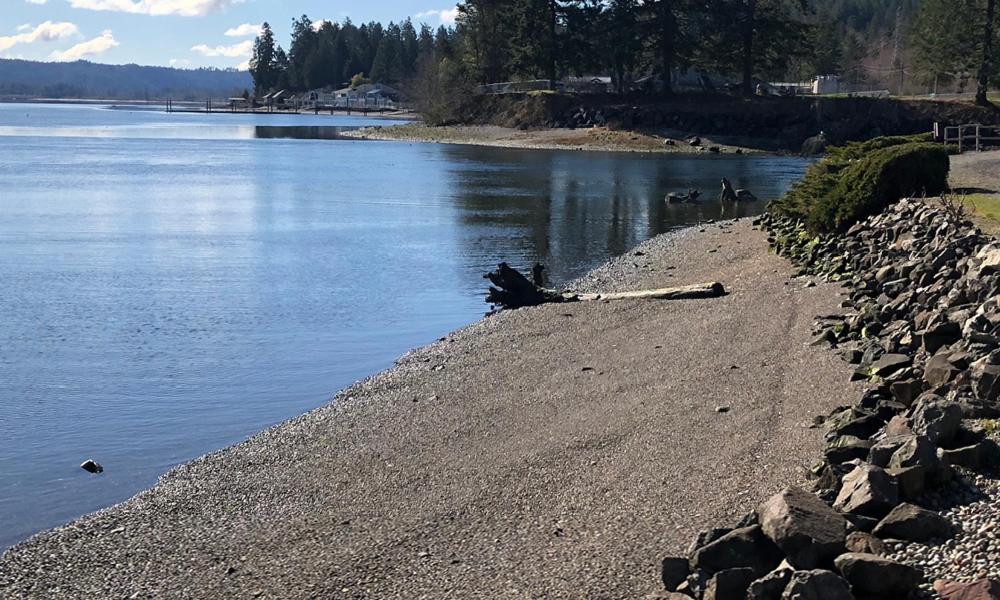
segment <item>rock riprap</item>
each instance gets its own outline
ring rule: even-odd
[[[697,598],[733,597],[754,600],[796,598],[865,598],[896,599],[926,597],[988,597],[997,586],[988,580],[1000,578],[1000,478],[1000,447],[996,439],[1000,414],[1000,243],[976,229],[960,212],[945,203],[907,199],[839,234],[816,236],[800,222],[766,215],[756,223],[768,231],[773,250],[800,266],[802,276],[842,282],[850,291],[842,314],[817,317],[816,344],[829,345],[856,368],[853,378],[868,383],[862,395],[813,423],[826,429],[826,447],[811,471],[813,489],[786,489],[766,501],[736,527],[708,530],[692,545],[687,578],[663,577],[669,591]],[[682,564],[682,557],[665,559],[664,574]]]

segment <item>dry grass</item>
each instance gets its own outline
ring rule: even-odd
[[[955,195],[951,197],[960,202],[973,222],[985,232],[994,235],[1000,234],[1000,194],[990,194],[977,193],[962,195]]]

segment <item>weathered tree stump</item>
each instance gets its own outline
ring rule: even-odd
[[[490,272],[483,276],[493,284],[490,288],[485,302],[505,308],[517,308],[542,304],[567,301],[563,294],[541,287],[543,266],[536,264],[532,274],[534,282],[529,280],[517,270],[512,268],[506,263],[500,263],[496,271]]]
[[[752,202],[757,201],[756,196],[750,191],[746,189],[734,189],[730,182],[727,178],[722,178],[722,191],[720,195],[720,202]]]

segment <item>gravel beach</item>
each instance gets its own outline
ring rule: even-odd
[[[484,125],[429,126],[423,123],[411,123],[403,125],[367,127],[343,132],[344,137],[375,140],[422,142],[530,149],[569,150],[680,154],[712,154],[711,147],[719,153],[760,153],[760,150],[729,144],[703,136],[697,136],[701,142],[694,147],[687,142],[693,135],[675,131],[646,132],[610,129],[606,127],[529,129],[524,130],[507,127]]]
[[[401,358],[396,367],[345,390],[329,405],[264,432],[243,443],[174,469],[154,488],[129,501],[27,541],[0,557],[0,597],[20,598],[627,598],[658,590],[659,559],[666,553],[682,553],[699,529],[734,520],[785,485],[804,481],[804,469],[822,450],[822,431],[809,428],[813,417],[857,397],[859,388],[847,382],[852,368],[827,348],[811,345],[814,316],[839,312],[841,287],[792,278],[793,266],[767,250],[766,238],[745,220],[660,236],[589,274],[574,287],[582,291],[642,289],[717,280],[730,292],[717,300],[595,302],[553,305],[505,313],[484,320]]]

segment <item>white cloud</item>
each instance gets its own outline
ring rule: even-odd
[[[4,51],[18,44],[30,44],[38,42],[49,42],[59,40],[78,35],[79,31],[76,25],[68,22],[57,22],[45,21],[33,29],[29,26],[19,26],[17,35],[0,37],[0,51]]]
[[[255,37],[259,35],[261,31],[261,25],[247,24],[242,24],[238,26],[229,29],[223,34],[228,37]]]
[[[40,5],[44,5],[46,4],[48,0],[26,0],[27,3],[31,4]]]
[[[312,25],[313,30],[317,32],[320,31],[325,24],[330,23],[330,21],[325,19],[321,19],[313,22]]]
[[[54,52],[50,55],[50,59],[57,61],[76,61],[88,56],[93,56],[101,54],[120,45],[115,39],[111,30],[105,30],[100,36],[76,45],[62,52]]]
[[[169,60],[169,64],[171,67],[182,68],[190,66],[190,60],[186,59],[178,59],[174,58]]]
[[[253,42],[249,40],[230,46],[217,46],[213,47],[203,44],[195,45],[191,50],[207,57],[221,57],[234,58],[249,57],[252,52]]]
[[[110,11],[159,16],[166,15],[193,16],[201,16],[227,8],[233,5],[242,3],[246,0],[67,0],[73,8],[85,9],[99,11]]]
[[[433,17],[438,19],[442,24],[449,25],[453,25],[455,22],[458,15],[458,10],[457,6],[449,9],[439,10],[429,10],[418,13],[414,15],[417,18],[426,18]]]
[[[244,71],[249,71],[250,67],[249,60],[248,60],[239,64],[235,67],[237,70]]]

